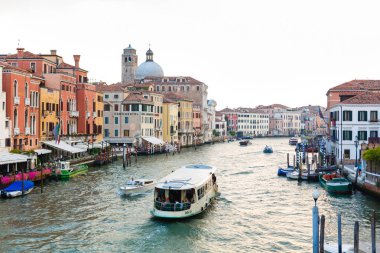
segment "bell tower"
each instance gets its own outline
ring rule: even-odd
[[[122,83],[133,83],[135,78],[135,73],[138,63],[138,57],[136,53],[136,50],[132,48],[130,44],[129,45],[127,49],[126,47],[123,51],[122,58],[122,76],[121,74],[122,80],[121,78]]]

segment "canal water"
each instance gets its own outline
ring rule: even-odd
[[[138,157],[138,163],[123,170],[121,160],[107,166],[91,169],[87,175],[81,176],[66,182],[50,182],[44,189],[43,195],[38,189],[23,198],[0,200],[0,252],[311,252],[312,239],[311,215],[314,202],[312,196],[313,188],[318,185],[321,195],[318,201],[320,212],[326,216],[326,240],[337,242],[337,211],[342,212],[343,234],[344,243],[352,243],[354,220],[360,221],[360,241],[370,241],[370,214],[375,209],[380,218],[380,204],[378,200],[358,192],[350,196],[330,196],[316,183],[300,183],[277,176],[277,167],[286,165],[286,154],[294,151],[294,146],[289,146],[286,138],[275,139],[264,138],[252,140],[253,144],[246,147],[240,147],[238,142],[224,143],[186,149],[173,156],[157,155],[150,157]],[[218,167],[217,179],[221,193],[212,206],[204,213],[193,218],[181,221],[168,221],[153,219],[149,211],[152,206],[153,197],[151,193],[130,197],[120,197],[116,189],[132,177],[137,178],[141,177],[159,179],[181,166],[190,163],[212,164]],[[272,145],[274,154],[263,154],[264,145]]]

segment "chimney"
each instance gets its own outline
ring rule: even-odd
[[[57,50],[50,50],[51,54],[52,55],[56,55],[57,54]]]
[[[17,48],[17,58],[23,58],[24,50],[24,48]]]
[[[80,55],[73,55],[75,63],[75,67],[78,68],[79,68]]]

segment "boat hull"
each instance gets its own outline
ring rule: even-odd
[[[59,179],[62,180],[67,180],[71,178],[82,174],[86,174],[88,171],[88,166],[86,165],[82,165],[84,166],[81,166],[72,170],[73,171],[65,170],[61,170],[61,172],[58,176]]]
[[[295,170],[292,168],[282,169],[284,168],[279,168],[278,171],[278,176],[282,176],[286,177],[287,173],[292,172]]]
[[[122,186],[119,188],[121,194],[128,195],[136,194],[144,192],[151,190],[155,187],[156,184],[154,183],[151,184],[138,187],[134,187]]]
[[[350,194],[352,191],[352,184],[346,179],[338,180],[340,181],[328,180],[324,179],[322,175],[320,175],[319,178],[320,183],[323,188],[325,188],[326,191],[330,193],[341,194]]]

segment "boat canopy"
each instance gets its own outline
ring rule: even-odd
[[[47,145],[56,149],[58,149],[71,153],[77,153],[86,152],[86,150],[74,147],[70,145],[63,141],[62,140],[59,144],[54,141],[44,141],[41,143],[43,143]]]
[[[39,155],[52,153],[52,151],[48,149],[35,149],[34,151]]]
[[[4,189],[4,190],[8,192],[17,191],[22,191],[22,181],[15,181],[9,186]],[[28,180],[24,180],[24,191],[29,190],[29,189],[34,187],[34,183],[33,182]]]
[[[162,189],[171,189],[184,190],[191,189],[203,184],[207,180],[211,174],[215,173],[216,167],[211,166],[207,165],[198,164],[194,165],[187,165],[180,168],[163,178],[158,182],[156,187]]]
[[[142,136],[141,138],[148,142],[152,143],[154,145],[162,145],[166,143],[164,142],[160,139],[153,136]]]

